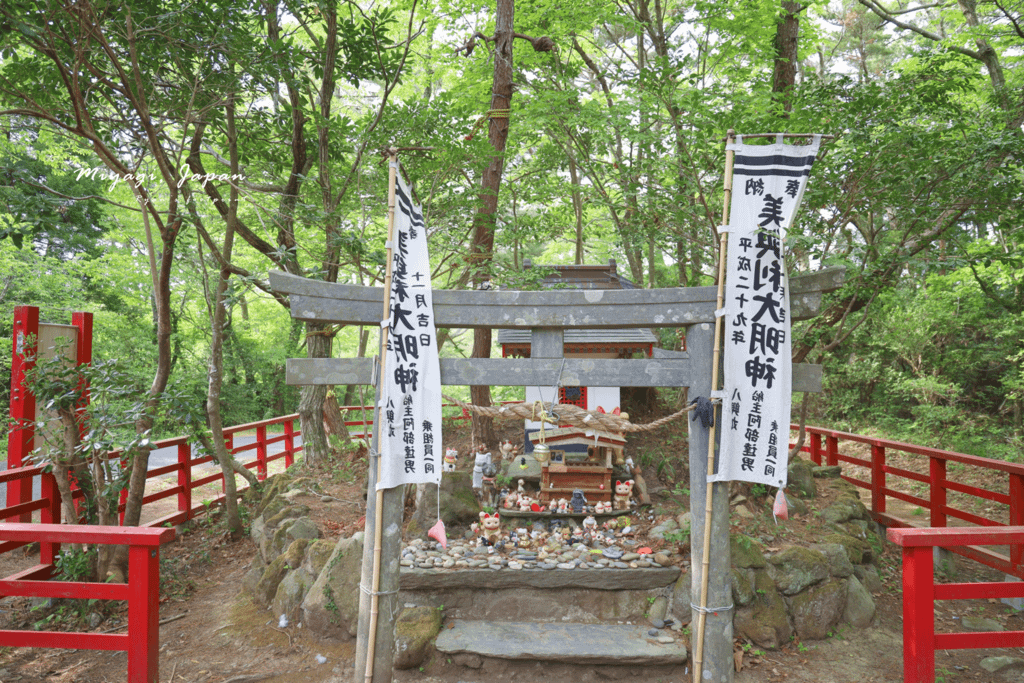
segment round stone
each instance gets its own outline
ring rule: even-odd
[[[449,558],[442,563],[442,567],[445,568],[451,568],[455,566],[455,562],[454,560]]]
[[[653,637],[657,637],[660,633],[658,629],[656,628],[652,628],[648,630],[648,635]]]
[[[671,564],[670,558],[666,554],[658,552],[654,554],[653,560],[658,563],[664,566]]]
[[[551,563],[547,562],[542,562],[537,565],[544,570],[551,570],[556,568],[556,564]]]
[[[401,560],[400,561],[400,566],[407,567],[411,567],[414,565],[413,564],[412,560],[408,559],[403,559]]]
[[[611,563],[611,566],[618,569],[628,569],[630,568],[628,564],[623,562],[617,561]]]
[[[622,555],[621,560],[627,562],[632,562],[640,558],[640,554],[633,552],[627,552]]]
[[[557,564],[558,569],[568,570],[575,569],[575,564],[567,562],[562,562]]]
[[[666,624],[665,624],[664,620],[660,619],[654,619],[650,622],[655,629],[660,629],[664,628]]]
[[[605,549],[602,554],[606,557],[614,560],[619,559],[623,557],[624,553],[621,549],[614,546],[612,546]]]
[[[670,636],[664,635],[657,638],[658,643],[666,644],[670,644],[675,642],[674,638]]]

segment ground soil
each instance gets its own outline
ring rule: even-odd
[[[217,515],[196,521],[161,551],[161,569],[160,681],[173,683],[320,682],[353,680],[354,643],[322,639],[294,624],[281,628],[275,616],[239,592],[240,582],[257,552],[249,539],[228,543]],[[789,643],[781,649],[763,652],[749,643],[735,643],[742,666],[735,683],[853,683],[902,681],[902,599],[899,555],[894,547],[886,543],[878,566],[886,588],[875,597],[878,610],[874,624],[868,629],[839,628],[825,641]],[[118,652],[0,648],[0,682],[114,683],[126,679],[126,656]],[[654,523],[686,508],[688,474],[680,454],[685,454],[685,433],[680,422],[665,432],[630,439],[631,454],[642,465],[654,502]],[[310,473],[331,501],[309,498],[312,514],[326,538],[340,538],[361,528],[364,511],[361,462],[340,454],[328,467]],[[83,607],[67,604],[32,611],[28,598],[0,599],[0,627],[17,629],[46,628],[72,631],[123,632],[127,609],[120,603]],[[770,516],[768,499],[747,488],[733,492],[748,496],[749,518],[733,514],[734,530],[748,535],[771,547],[813,543],[824,527],[815,514],[835,493],[824,484],[819,498],[812,502],[811,512],[776,525]],[[396,673],[396,680],[423,683],[455,683],[459,681],[562,681],[564,672],[541,667],[532,672],[491,663],[478,670],[453,667],[436,656],[420,670]],[[936,654],[937,681],[1024,681],[1022,668],[989,675],[978,663],[986,656],[1007,655],[1024,658],[1024,641],[1018,649],[941,651]],[[936,630],[957,632],[960,618],[968,615],[995,618],[1008,630],[1024,630],[1024,617],[994,601],[957,601],[936,604]],[[953,563],[959,581],[1000,580],[999,574],[959,558]],[[5,576],[38,560],[19,551],[0,557],[0,572]],[[640,670],[626,680],[689,680],[681,671],[649,673]],[[582,667],[563,679],[581,683],[606,679],[599,669]],[[468,428],[446,431],[446,443],[466,452],[469,442]],[[670,544],[663,547],[685,571],[690,557],[686,545]],[[516,437],[519,428],[507,427],[501,436]],[[915,510],[910,505],[902,512],[913,517]],[[166,511],[148,511],[155,518]]]

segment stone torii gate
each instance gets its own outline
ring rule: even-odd
[[[445,385],[689,387],[690,396],[710,396],[717,287],[661,289],[508,291],[434,290],[433,297],[436,326],[451,328],[515,328],[532,330],[531,359],[440,359],[441,382]],[[380,325],[384,289],[326,283],[274,271],[269,275],[273,290],[289,296],[293,319],[345,325]],[[398,601],[403,487],[376,491],[377,467],[370,462],[366,510],[375,510],[376,496],[383,495],[381,570],[373,682],[392,680],[394,623],[401,606]],[[686,327],[687,352],[668,358],[634,359],[563,359],[563,331],[567,328],[630,328]],[[288,359],[285,379],[289,385],[376,385],[379,369],[373,359]],[[722,482],[713,484],[708,605],[731,605],[728,498]],[[705,680],[717,682],[733,681],[732,613],[724,611],[706,616],[703,655]],[[790,310],[793,321],[810,318],[819,313],[822,294],[840,287],[845,272],[841,268],[790,278]],[[689,440],[691,510],[705,509],[708,431],[695,428]],[[821,391],[821,366],[796,364],[793,373],[793,391]],[[360,597],[359,640],[366,645],[369,628],[370,596],[365,588]],[[365,541],[361,585],[372,586],[373,543]],[[702,563],[691,563],[691,595],[700,595]],[[691,547],[703,548],[704,528],[700,523],[691,528]],[[366,669],[366,647],[357,648],[356,681]],[[366,515],[365,539],[373,539],[377,521]],[[376,408],[374,424],[375,438],[380,419]]]

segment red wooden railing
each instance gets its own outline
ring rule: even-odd
[[[154,448],[177,447],[177,463],[149,470],[147,474],[147,481],[174,473],[178,479],[175,486],[146,495],[143,500],[143,506],[176,495],[178,511],[147,523],[142,526],[176,525],[192,519],[209,505],[219,505],[223,503],[224,493],[204,502],[193,504],[192,491],[213,482],[221,482],[223,491],[223,473],[218,472],[193,480],[193,467],[216,461],[211,453],[199,458],[192,458],[192,448],[188,436],[178,436],[154,442]],[[294,428],[299,415],[293,414],[235,426],[224,429],[225,439],[229,449],[243,464],[247,469],[256,469],[258,478],[263,481],[268,475],[268,463],[284,458],[286,468],[294,463],[295,454],[302,450],[302,445],[296,446],[295,439],[302,433]],[[248,431],[256,431],[255,443],[234,447],[234,435]],[[268,446],[283,442],[283,451],[268,456]],[[122,524],[127,490],[122,490],[119,511]],[[268,435],[267,427],[280,425],[284,433]],[[119,459],[122,454],[118,451],[110,453],[110,459]],[[253,454],[255,458],[246,463],[245,456]],[[248,488],[244,486],[239,488],[239,494]]]
[[[1024,465],[883,439],[815,427],[806,427],[809,443],[802,448],[816,464],[845,465],[843,479],[871,493],[870,511],[875,520],[886,527],[948,527],[951,521],[990,528],[1024,526]],[[1024,543],[1007,541],[1008,553],[1004,554],[976,544],[952,545],[950,551],[975,560],[1009,575],[1024,579]],[[992,490],[955,481],[948,476],[951,462],[983,469],[1005,477],[1005,490]],[[887,511],[887,502],[890,498],[907,502],[921,508],[923,525],[905,516],[897,516]],[[922,456],[922,465],[917,472],[887,463],[887,454],[893,451]],[[968,500],[982,501],[993,510],[982,515],[950,505],[950,493],[965,494]],[[840,452],[841,441],[869,445],[870,459]],[[913,481],[927,485],[927,497],[906,492]]]
[[[1024,631],[935,633],[934,600],[980,599],[1011,597],[1024,598],[1024,582],[1002,582],[934,584],[933,547],[953,549],[958,546],[1024,544],[1024,528],[958,528],[890,528],[887,533],[888,539],[903,549],[903,623],[904,683],[935,683],[934,652],[938,649],[1013,648],[1024,645]]]
[[[129,546],[129,583],[92,583],[19,579],[11,577],[0,581],[0,596],[11,596],[119,600],[128,600],[128,632],[124,634],[107,634],[74,632],[0,630],[0,647],[35,647],[127,651],[127,683],[154,683],[158,682],[159,610],[159,546],[174,539],[174,528],[145,528],[23,523],[0,524],[0,540],[5,544],[22,544],[39,541],[55,552],[60,543],[122,545]],[[37,579],[48,578],[49,572],[38,572]]]

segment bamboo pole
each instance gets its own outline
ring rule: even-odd
[[[701,586],[701,592],[695,636],[696,640],[694,650],[694,683],[702,683],[703,656],[709,573],[711,541],[713,484],[708,480],[706,487]],[[722,231],[719,240],[719,258],[717,301],[716,310],[724,307],[725,268],[728,232]],[[731,199],[734,152],[727,149],[724,184],[724,200],[722,226],[727,226]],[[712,361],[712,373],[711,392],[718,390],[722,323],[722,317],[716,317]],[[713,475],[715,466],[715,447],[717,419],[709,429],[707,464],[707,476],[709,480]],[[735,130],[729,129],[727,136],[727,144],[735,138]]]
[[[373,676],[377,626],[379,610],[379,596],[381,565],[383,505],[384,496],[382,491],[377,491],[375,510],[375,524],[370,618],[367,639],[367,650],[365,676],[366,683],[371,683]],[[393,147],[388,150],[389,158],[389,180],[386,264],[382,320],[388,320],[390,316],[389,306],[392,277],[393,236],[395,217],[397,173],[397,150]],[[383,388],[383,370],[385,366],[389,328],[382,325],[381,332],[381,385]],[[378,428],[376,448],[378,453],[377,464],[377,481],[381,481],[382,469],[382,457],[379,455],[384,431]],[[377,407],[378,417],[379,421],[379,407]]]

